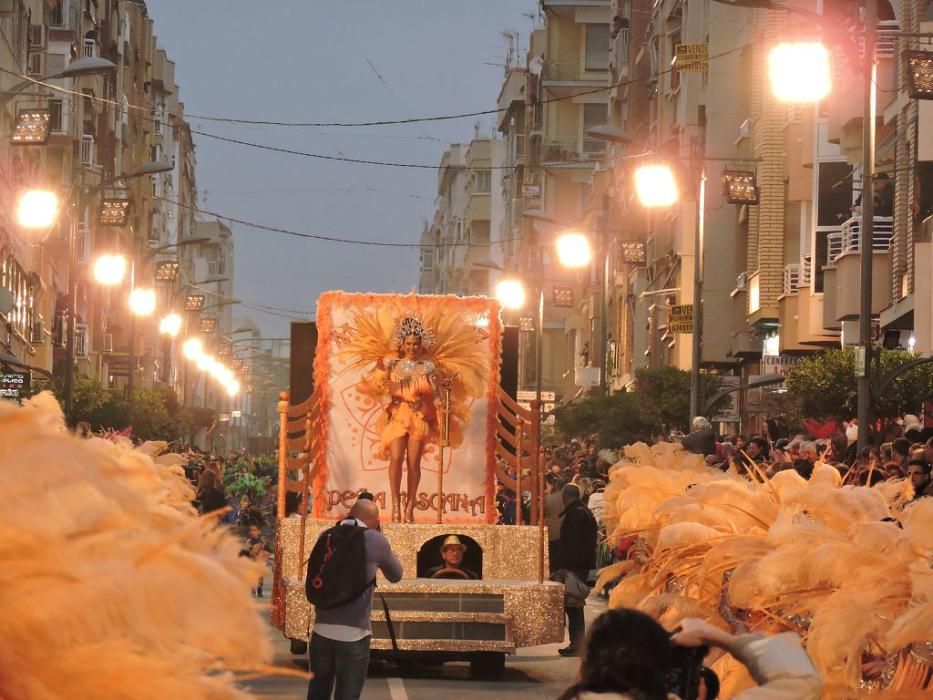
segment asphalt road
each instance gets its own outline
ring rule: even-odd
[[[440,667],[402,669],[389,664],[374,670],[368,679],[362,696],[363,700],[438,700],[444,698],[527,698],[537,700],[548,700],[556,697],[574,680],[578,667],[578,659],[560,657],[556,652],[561,645],[555,644],[519,650],[518,654],[508,657],[504,677],[498,681],[476,681],[470,679],[468,663],[450,663]],[[259,698],[273,698],[277,700],[306,698],[307,682],[301,679],[282,676],[267,676],[241,684]],[[269,633],[275,644],[274,666],[286,669],[307,671],[307,658],[298,658],[290,654],[288,644],[275,629],[269,627]],[[592,619],[606,607],[602,598],[592,598],[586,609],[587,620]],[[269,603],[267,599],[260,604],[267,620]]]

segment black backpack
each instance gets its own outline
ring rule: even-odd
[[[318,539],[309,557],[306,581],[306,595],[309,602],[317,608],[325,610],[339,607],[355,600],[370,587],[375,585],[375,577],[368,577],[365,541],[366,528],[355,524],[340,524],[323,532]]]

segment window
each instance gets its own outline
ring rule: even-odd
[[[604,24],[589,23],[585,25],[586,38],[585,45],[585,71],[607,71],[609,67],[609,52],[610,30],[608,23]]]
[[[583,152],[593,154],[605,153],[606,147],[605,142],[599,140],[587,138],[586,134],[588,129],[607,123],[608,113],[608,106],[604,103],[583,104],[582,116],[583,122],[582,128],[583,130]]]
[[[39,47],[44,46],[44,27],[41,25],[29,25],[29,42],[30,46]]]
[[[43,60],[44,56],[41,51],[35,51],[37,52],[30,53],[28,59],[28,72],[32,75],[43,75]]]
[[[61,99],[49,99],[48,104],[50,115],[50,128],[51,132],[59,133],[63,131],[63,103]]]
[[[161,160],[161,149],[159,145],[155,144],[156,145],[150,145],[149,150],[149,159],[153,162],[157,162]]]
[[[89,135],[83,135],[81,142],[81,163],[85,166],[91,166],[95,164],[95,148],[94,137]]]
[[[818,162],[815,166],[817,170],[816,178],[818,191],[816,205],[816,225],[814,243],[813,290],[818,293],[823,292],[824,284],[823,266],[828,263],[829,247],[828,234],[838,231],[842,223],[851,217],[852,197],[852,167],[845,162]]]
[[[434,251],[430,249],[422,249],[421,254],[421,266],[423,271],[433,271],[434,267]]]
[[[473,184],[472,191],[475,193],[491,193],[491,170],[478,170],[473,172]]]
[[[53,0],[49,9],[49,26],[63,27],[65,14],[64,11],[64,0]]]

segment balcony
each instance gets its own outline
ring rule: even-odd
[[[828,234],[827,266],[824,270],[824,328],[840,328],[840,321],[853,319],[859,317],[861,228],[861,217],[855,216],[843,223],[840,231]],[[888,305],[890,294],[890,280],[889,251],[893,233],[893,217],[875,217],[872,247],[872,314],[878,314]]]
[[[832,343],[837,340],[836,334],[825,329],[823,324],[824,308],[824,296],[811,292],[812,260],[810,256],[803,256],[800,262],[786,265],[783,272],[783,293],[779,301],[779,313],[781,352],[808,349],[808,346]]]
[[[581,152],[578,142],[574,141],[549,141],[542,144],[542,160],[547,165],[566,165],[577,166],[577,164],[584,167],[590,166],[593,159],[588,154]]]
[[[828,101],[829,142],[840,144],[846,151],[859,149],[861,141],[861,125],[864,108],[863,87],[860,70],[857,66],[852,66],[850,60],[842,49],[836,49],[832,56],[834,90]],[[886,21],[878,23],[878,38],[877,49],[878,67],[877,71],[878,115],[883,114],[885,110],[897,96],[896,68],[898,23],[894,21]],[[864,50],[859,41],[858,55],[860,60]]]

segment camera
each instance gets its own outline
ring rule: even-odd
[[[709,651],[708,646],[688,647],[673,645],[671,657],[671,666],[667,679],[667,692],[675,695],[682,700],[696,700],[699,692],[701,677],[703,673],[703,661]]]

